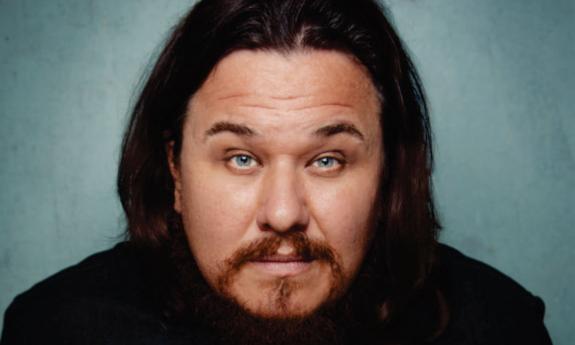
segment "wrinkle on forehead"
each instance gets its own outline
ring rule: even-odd
[[[342,103],[338,103],[334,102],[334,103],[313,104],[307,105],[303,105],[298,107],[292,108],[287,110],[297,111],[308,110],[316,108],[327,107],[337,107],[353,109],[353,105],[349,104]],[[277,108],[273,106],[263,105],[255,103],[248,103],[239,105],[239,107],[248,108],[258,108],[270,110],[277,110]]]
[[[204,98],[215,101],[230,101],[236,99],[245,99],[256,98],[264,101],[291,102],[316,102],[318,94],[325,103],[338,103],[343,97],[358,98],[369,98],[374,95],[378,98],[377,93],[365,68],[350,57],[342,53],[333,51],[313,50],[299,50],[287,54],[271,51],[249,51],[245,50],[232,53],[221,61],[212,71],[198,93],[202,93]],[[253,63],[257,60],[258,78],[253,78]],[[329,83],[330,89],[325,88]]]
[[[363,128],[371,145],[379,133],[379,96],[365,69],[350,57],[342,53],[333,51],[307,50],[286,54],[270,51],[237,51],[224,58],[211,73],[206,81],[190,101],[188,108],[188,117],[194,117],[202,114],[199,127],[194,133],[198,135],[218,121],[229,121],[242,123],[270,135],[277,134],[300,134],[329,124],[337,119],[355,121],[357,128]]]

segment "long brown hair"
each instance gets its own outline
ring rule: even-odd
[[[397,314],[429,281],[435,259],[436,238],[439,227],[431,193],[432,144],[427,105],[419,77],[401,41],[386,16],[386,11],[373,0],[204,0],[196,4],[174,29],[150,74],[133,111],[123,142],[117,183],[119,195],[127,217],[129,240],[140,246],[155,249],[169,247],[175,236],[173,224],[173,182],[168,169],[165,145],[172,140],[176,157],[181,147],[183,119],[188,101],[202,84],[215,65],[225,56],[239,49],[289,51],[302,48],[340,51],[350,55],[367,69],[380,95],[384,156],[384,168],[379,186],[377,231],[372,250],[374,259],[381,266],[388,311]]]

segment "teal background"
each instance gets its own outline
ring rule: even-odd
[[[430,98],[435,137],[436,167],[434,178],[437,202],[444,225],[443,240],[505,272],[545,300],[547,306],[546,323],[556,345],[575,344],[574,312],[575,256],[574,214],[575,196],[575,116],[572,103],[575,97],[575,0],[389,0],[389,4],[395,23],[414,56]],[[124,223],[114,184],[122,130],[141,75],[171,27],[192,1],[0,0],[0,310],[4,310],[13,297],[39,280],[97,250],[106,249],[119,239]]]

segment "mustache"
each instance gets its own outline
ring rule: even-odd
[[[282,243],[287,242],[294,248],[294,255],[304,261],[314,261],[312,260],[324,261],[339,271],[339,264],[334,250],[326,243],[319,241],[310,239],[308,236],[301,232],[293,232],[285,234],[262,238],[254,241],[236,251],[227,261],[229,271],[236,272],[245,264],[251,261],[258,261],[270,256],[275,255]]]

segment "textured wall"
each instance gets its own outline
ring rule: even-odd
[[[575,97],[575,3],[571,0],[388,0],[391,12],[421,71],[431,102],[437,157],[435,177],[436,195],[444,225],[443,240],[507,273],[547,302],[546,322],[556,344],[565,345],[575,342],[575,333],[571,323],[575,305],[574,234],[575,176],[575,112],[570,103]],[[18,293],[35,282],[97,250],[104,249],[116,242],[123,228],[122,214],[114,193],[114,179],[121,133],[135,88],[150,58],[171,26],[192,1],[32,0],[0,0],[0,203],[0,311]]]

